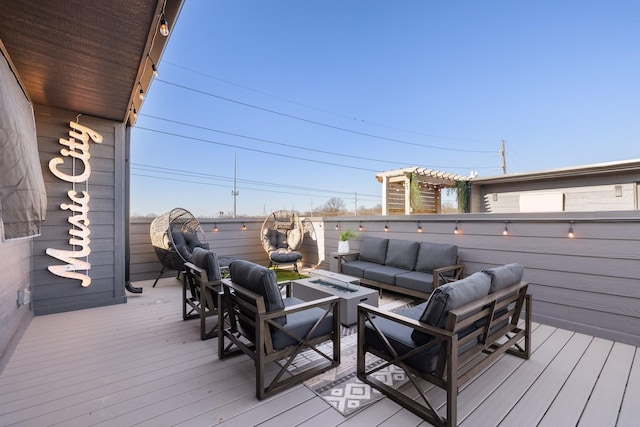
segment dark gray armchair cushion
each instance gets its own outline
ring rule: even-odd
[[[229,267],[230,275],[232,282],[257,294],[262,296],[264,299],[266,311],[271,312],[277,310],[281,310],[285,307],[279,287],[277,285],[275,273],[265,267],[243,260],[238,260],[231,263]],[[275,320],[282,325],[286,324],[286,315],[273,320]]]
[[[463,279],[440,286],[433,291],[422,315],[420,321],[439,328],[444,327],[447,315],[450,310],[457,308],[488,295],[491,283],[490,277],[486,274],[481,272],[477,272]],[[425,343],[434,338],[427,334],[413,330],[412,338],[416,343],[421,344]]]
[[[387,251],[388,239],[369,236],[364,236],[361,242],[359,253],[359,260],[373,262],[379,264],[384,264],[385,262]]]
[[[415,265],[417,255],[419,246],[418,242],[414,241],[395,239],[389,239],[387,247],[387,253],[385,263],[388,266],[409,270],[413,270]]]
[[[321,308],[315,307],[309,309],[300,311],[287,315],[287,322],[284,328],[294,335],[305,339],[315,324],[324,314],[325,310]],[[283,331],[272,327],[272,343],[276,351],[292,345],[297,345],[299,342]],[[308,338],[311,339],[319,337],[323,335],[330,334],[333,330],[333,317],[330,312],[325,318]],[[304,303],[304,301],[294,297],[284,299],[285,306],[289,307]]]
[[[456,263],[458,248],[456,245],[444,244],[425,242],[421,242],[418,252],[415,268],[416,271],[420,271],[430,273],[435,269],[453,265]]]
[[[491,277],[491,280],[490,294],[509,286],[520,282],[523,275],[523,266],[516,263],[513,263],[498,267],[482,271]]]
[[[204,269],[207,275],[208,281],[221,280],[220,268],[216,254],[208,250],[199,247],[195,247],[193,251],[192,256],[192,260],[193,264],[200,268]]]

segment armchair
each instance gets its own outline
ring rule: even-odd
[[[197,248],[193,254],[193,259],[199,266],[189,262],[184,263],[185,273],[182,292],[183,302],[183,320],[188,320],[198,318],[200,319],[200,332],[201,340],[206,340],[217,336],[218,330],[217,323],[207,328],[207,317],[217,316],[220,321],[219,309],[220,305],[219,300],[219,293],[221,289],[220,272],[216,255],[212,252]]]
[[[339,298],[334,296],[306,302],[291,296],[290,282],[277,284],[274,272],[265,267],[241,260],[230,263],[230,279],[222,279],[223,292],[222,301],[226,319],[218,322],[219,359],[242,353],[246,354],[254,360],[256,369],[256,397],[261,399],[306,380],[340,364],[340,345]],[[320,363],[293,373],[289,368],[295,357],[308,348],[320,355]],[[280,368],[274,376],[267,379],[266,367],[270,362],[279,362]],[[320,349],[318,345],[327,341],[332,341],[331,351]],[[286,298],[282,298],[281,286],[286,286]]]

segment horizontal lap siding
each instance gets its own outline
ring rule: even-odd
[[[311,221],[311,232],[306,230],[302,251],[305,265],[328,269],[330,253],[337,251],[339,230],[334,229],[337,223],[341,229],[350,228],[360,235],[351,242],[351,249],[358,250],[363,235],[452,244],[458,245],[460,260],[465,266],[466,274],[512,262],[518,262],[525,266],[524,280],[529,281],[534,300],[534,318],[541,322],[635,345],[640,345],[640,219],[637,212],[599,212],[570,214],[434,215],[358,217],[328,217]],[[245,232],[240,231],[241,221],[216,222],[220,231],[212,232],[214,221],[202,221],[212,248],[222,254],[231,254],[265,265],[269,262],[260,244],[259,233],[261,222],[245,222],[248,228]],[[132,271],[147,267],[145,278],[153,278],[161,268],[152,249],[143,244],[144,238],[132,236],[132,258],[138,263]],[[572,240],[567,237],[570,221],[574,221],[573,226],[576,237]],[[505,222],[509,230],[509,236],[502,236]],[[456,224],[462,233],[454,236],[453,231]],[[389,232],[384,232],[385,223],[389,228]],[[418,223],[424,232],[418,233]]]
[[[88,214],[91,252],[87,261],[92,265],[87,274],[91,277],[91,285],[83,289],[79,280],[63,278],[48,271],[48,267],[54,265],[64,265],[64,262],[46,254],[47,249],[71,250],[69,230],[73,227],[68,220],[75,212],[61,209],[61,203],[71,203],[67,193],[73,189],[73,184],[60,179],[53,175],[47,166],[53,157],[63,157],[64,163],[57,168],[68,174],[72,174],[71,159],[60,154],[60,150],[66,148],[58,142],[69,137],[69,121],[76,121],[76,113],[38,106],[36,114],[37,133],[40,158],[48,199],[47,215],[42,235],[33,241],[32,263],[33,311],[37,315],[94,307],[125,302],[124,283],[124,227],[124,124],[80,116],[79,123],[96,131],[104,138],[102,143],[89,142],[91,174],[86,188],[84,183],[76,183],[76,191],[88,191],[90,197]],[[83,171],[81,162],[77,161],[76,176]]]
[[[326,252],[337,250],[337,231],[333,228],[338,221],[341,227],[357,230],[361,224],[364,228],[361,235],[455,244],[459,246],[459,255],[467,275],[488,268],[516,261],[526,266],[524,280],[529,281],[534,300],[534,318],[541,322],[635,345],[640,345],[640,241],[640,217],[637,212],[600,212],[567,214],[437,215],[346,218],[327,218]],[[574,221],[573,226],[576,237],[572,240],[567,237],[570,221]],[[359,248],[359,240],[351,243],[352,250]],[[505,221],[510,235],[503,236]],[[454,236],[453,229],[457,225],[461,233]],[[422,234],[417,232],[418,222],[423,230]],[[388,234],[383,231],[385,224],[390,228]]]

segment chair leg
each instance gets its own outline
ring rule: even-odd
[[[159,279],[163,274],[165,270],[165,267],[163,266],[160,272],[156,278],[152,287],[155,287]]]

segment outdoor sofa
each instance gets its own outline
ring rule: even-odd
[[[427,299],[434,289],[441,285],[462,278],[464,273],[464,266],[458,263],[458,249],[456,245],[364,236],[361,242],[359,252],[355,254],[341,255],[339,265],[341,273],[359,278],[361,284],[388,290],[419,298]]]
[[[522,281],[523,267],[517,263],[475,273],[461,280],[438,287],[429,300],[415,307],[388,312],[366,304],[358,305],[358,332],[357,375],[359,379],[377,389],[404,407],[436,426],[455,426],[457,422],[457,399],[459,390],[479,373],[495,362],[500,355],[507,353],[526,359],[530,358],[531,334],[531,296],[527,294],[527,283]],[[412,385],[395,389],[384,382],[376,373],[392,364],[402,369]],[[433,401],[434,393],[425,393],[426,386],[419,379],[423,379],[446,391],[446,409],[440,407],[443,401]],[[370,354],[382,358],[385,363],[365,364]]]

